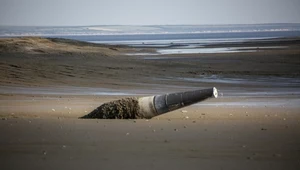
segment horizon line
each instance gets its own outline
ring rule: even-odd
[[[2,25],[0,24],[1,27],[87,27],[104,26],[221,26],[238,25],[264,25],[281,24],[300,24],[300,21],[299,23],[295,22],[286,22],[288,23],[281,22],[277,22],[279,23],[273,22],[275,23],[258,23],[244,24],[246,23],[238,24],[140,24],[142,25],[134,24],[113,24],[93,25],[56,25]]]

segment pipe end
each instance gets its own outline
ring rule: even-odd
[[[139,109],[139,114],[144,118],[151,118],[157,115],[156,112],[156,110],[154,104],[154,97],[156,96],[149,96],[147,97],[142,97],[138,99],[139,108],[140,110]]]
[[[218,96],[218,92],[217,88],[213,87],[213,97],[217,98]]]

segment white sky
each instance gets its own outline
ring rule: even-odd
[[[300,23],[300,0],[0,0],[0,25],[53,26],[96,25],[150,25],[183,24],[242,24],[265,23]]]

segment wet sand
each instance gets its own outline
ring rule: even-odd
[[[133,169],[253,169],[300,169],[300,81],[300,44],[298,39],[280,39],[270,42],[250,42],[244,46],[286,46],[287,48],[270,48],[253,52],[205,54],[183,54],[144,56],[125,54],[132,53],[153,53],[155,49],[130,48],[125,46],[117,46],[97,45],[57,39],[24,38],[16,39],[0,39],[0,117],[0,129],[1,133],[0,156],[1,164],[4,169],[58,169],[114,169],[118,168]],[[147,120],[120,120],[78,119],[104,103],[126,97],[141,96],[213,87],[219,88],[220,97],[203,102]],[[226,47],[226,44],[219,44],[218,48]],[[239,47],[244,44],[229,44]]]

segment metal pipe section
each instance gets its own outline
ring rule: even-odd
[[[217,98],[218,96],[218,92],[217,90],[214,86],[213,88],[200,90],[189,91],[185,92],[173,93],[161,95],[152,96],[139,98],[138,101],[139,107],[140,109],[139,114],[143,116],[145,118],[150,118],[178,109],[191,105],[204,100],[212,97]]]

